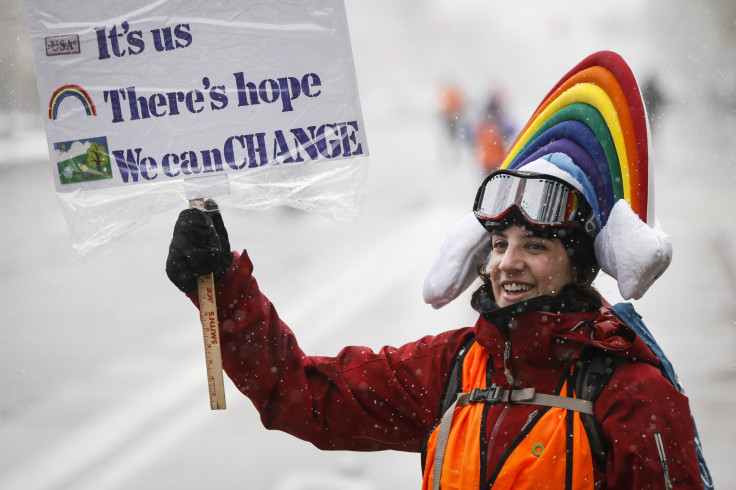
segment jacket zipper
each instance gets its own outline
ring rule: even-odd
[[[505,343],[503,362],[504,369],[504,373],[507,381],[510,386],[514,386],[515,383],[515,379],[511,370],[508,365],[510,361],[511,355],[511,343],[508,339]]]
[[[655,431],[654,436],[661,463],[662,464],[665,482],[665,488],[668,490],[672,490],[672,485],[670,480],[668,467],[666,455],[663,444],[662,439],[661,433]]]
[[[485,446],[486,450],[482,452],[482,457],[487,458],[487,456],[491,451],[498,433],[499,428],[503,425],[502,423],[510,407],[507,405],[502,408],[500,413],[497,418],[491,431],[489,439],[485,441]],[[511,356],[511,344],[510,340],[506,340],[504,345],[503,364],[505,377],[510,386],[514,386],[515,380],[512,372],[509,367],[509,364]],[[487,480],[487,474],[488,469],[485,472],[481,470],[481,479],[480,484]],[[484,420],[487,416],[487,411],[489,407],[487,407],[483,414]],[[486,382],[490,383],[492,379],[488,378]],[[481,436],[481,441],[485,440],[485,438]]]

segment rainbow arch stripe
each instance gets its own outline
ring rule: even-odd
[[[51,96],[49,104],[49,118],[53,120],[57,119],[58,115],[58,110],[61,102],[68,97],[73,97],[81,101],[87,115],[96,115],[96,109],[92,100],[84,89],[78,85],[68,84],[57,89]]]
[[[632,71],[620,55],[610,51],[599,51],[587,57],[561,78],[545,97],[520,133],[503,162],[500,168],[521,169],[526,164],[543,157],[564,170],[565,165],[573,164],[588,180],[583,186],[594,190],[597,205],[599,222],[604,226],[616,201],[624,198],[642,221],[652,224],[653,204],[649,199],[650,178],[649,165],[649,130],[643,99]],[[549,157],[560,152],[569,158]]]

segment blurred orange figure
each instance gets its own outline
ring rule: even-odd
[[[444,86],[442,90],[440,104],[441,115],[450,138],[454,142],[457,140],[461,121],[462,112],[465,104],[463,91],[456,85],[451,83]]]
[[[492,118],[486,117],[478,124],[475,135],[477,159],[480,163],[482,168],[485,172],[490,172],[497,169],[502,163],[506,153],[504,139],[499,126]]]

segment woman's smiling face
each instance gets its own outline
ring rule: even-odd
[[[491,234],[492,248],[489,269],[493,291],[497,304],[501,307],[542,295],[556,296],[563,287],[573,282],[573,271],[570,259],[562,242],[556,238],[543,238],[536,236],[530,231],[516,225],[512,225],[501,231],[495,231]]]

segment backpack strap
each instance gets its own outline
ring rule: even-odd
[[[573,372],[573,385],[575,394],[581,399],[588,401],[591,405],[595,403],[603,389],[609,381],[620,359],[616,356],[594,348],[588,347],[583,350],[575,365]],[[608,448],[600,423],[592,412],[590,413],[581,413],[581,421],[588,437],[591,449],[591,454],[601,470],[605,471]]]
[[[462,389],[462,373],[463,363],[465,356],[475,341],[475,337],[473,334],[458,350],[455,355],[452,362],[441,399],[440,410],[440,417],[442,417],[455,402],[458,394]]]
[[[565,396],[537,393],[535,388],[514,388],[506,390],[495,384],[489,388],[483,389],[474,389],[468,393],[462,393],[458,395],[455,406],[466,406],[472,403],[481,403],[494,404],[498,403],[527,404],[551,407],[556,407],[593,415],[593,402],[579,398],[573,398]],[[448,417],[449,410],[445,414],[443,418]]]

